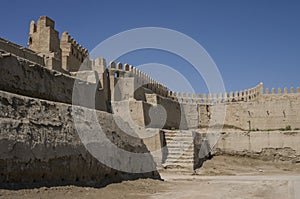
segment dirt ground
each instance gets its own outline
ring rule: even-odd
[[[296,164],[267,162],[245,158],[238,157],[218,156],[206,162],[202,168],[198,169],[196,175],[188,175],[176,174],[173,172],[162,172],[161,175],[164,181],[148,179],[142,179],[134,181],[125,181],[121,183],[111,184],[103,188],[97,188],[70,186],[52,187],[49,188],[45,187],[35,189],[11,190],[0,190],[0,198],[83,198],[128,199],[135,199],[139,198],[152,199],[160,199],[164,198],[181,199],[187,198],[191,199],[198,198],[210,198],[214,199],[225,198],[236,199],[240,198],[247,199],[254,198],[258,199],[267,198],[274,199],[279,198],[296,199],[300,198],[300,164]]]

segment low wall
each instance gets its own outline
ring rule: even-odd
[[[38,183],[37,187],[44,184],[75,184],[96,185],[114,180],[131,179],[143,177],[159,178],[158,172],[154,172],[134,174],[117,171],[106,166],[93,157],[86,149],[83,145],[76,131],[72,114],[72,108],[69,104],[58,103],[26,97],[2,91],[0,91],[0,183],[1,187],[7,187],[11,183],[15,183],[28,186],[32,183]],[[142,139],[130,136],[118,128],[112,115],[106,112],[96,111],[96,115],[100,124],[108,139],[118,147],[130,152],[139,153],[146,153],[149,151],[144,143]],[[128,168],[143,171],[135,161],[119,159],[115,154],[111,159],[116,167],[121,163]],[[85,111],[93,113],[91,109],[77,107],[75,116]],[[92,126],[90,118],[81,118],[80,124]],[[149,154],[147,164],[155,164],[153,159]],[[97,141],[91,143],[94,147]]]
[[[221,133],[219,138],[216,144],[210,143],[210,145],[205,146],[204,149],[212,148],[212,155],[234,155],[243,156],[265,160],[274,161],[289,161],[295,163],[300,163],[300,147],[299,143],[300,137],[300,131],[259,131],[255,132],[235,131],[226,131]],[[201,139],[206,136],[205,132],[202,136],[197,137]],[[198,140],[198,144],[203,144],[203,142]]]

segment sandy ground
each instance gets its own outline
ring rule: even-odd
[[[134,181],[127,181],[109,185],[103,188],[94,188],[70,186],[52,187],[48,188],[44,187],[36,189],[12,190],[0,190],[0,198],[88,198],[122,199],[123,198],[135,199],[139,198],[152,199],[160,199],[164,198],[181,199],[187,198],[191,199],[208,198],[217,199],[222,198],[239,199],[237,198],[246,199],[251,198],[260,199],[264,198],[277,199],[296,199],[300,198],[300,164],[297,165],[268,162],[244,158],[220,156],[206,162],[202,168],[197,170],[197,175],[183,175],[172,172],[162,172],[161,175],[165,181],[154,180],[150,179],[142,179]]]

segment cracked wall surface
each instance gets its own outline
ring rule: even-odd
[[[226,131],[221,134],[215,146],[213,146],[213,155],[220,155],[224,154],[229,155],[245,156],[247,157],[256,158],[269,161],[288,161],[292,163],[300,163],[300,147],[299,143],[300,135],[299,129],[294,131],[259,131],[255,132],[235,131]]]
[[[106,166],[93,157],[85,148],[76,132],[73,119],[71,114],[72,110],[71,105],[36,99],[0,91],[0,185],[4,186],[10,183],[38,183],[38,182],[59,184],[68,183],[98,184],[108,180],[119,179],[127,179],[139,177],[147,177],[158,178],[156,171],[142,174],[131,174],[115,170]],[[128,151],[139,153],[149,151],[141,139],[127,135],[115,123],[112,115],[106,112],[96,111],[97,118],[107,137],[117,146]],[[134,162],[126,162],[128,167],[137,167]],[[82,110],[89,111],[93,111],[85,108],[78,107],[77,114]],[[87,118],[81,122],[88,125],[92,122]],[[149,164],[153,164],[153,158],[149,156]],[[120,164],[124,163],[123,159],[119,161]]]

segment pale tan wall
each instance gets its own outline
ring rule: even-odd
[[[296,161],[300,161],[300,146],[298,142],[300,138],[300,130],[296,131],[260,131],[254,132],[232,131],[231,132],[227,131],[221,134],[215,146],[211,146],[213,149],[213,153],[217,155],[225,154],[230,155],[240,155],[267,160]]]
[[[210,110],[211,106],[209,105],[200,104],[198,105],[199,123],[199,128],[204,128],[208,127],[211,115]]]
[[[143,142],[147,148],[151,153],[155,162],[156,162],[157,166],[160,167],[162,166],[163,158],[164,136],[163,132],[158,129],[149,129],[147,130],[151,132],[143,138]]]
[[[61,53],[59,35],[58,31],[55,30],[54,27],[55,24],[53,20],[45,16],[41,16],[37,22],[36,26],[33,20],[30,25],[30,29],[28,45],[29,49],[30,49],[38,53],[42,56],[49,57],[50,59],[45,63],[48,68],[58,70],[60,71],[61,65]],[[53,62],[52,59],[56,59]]]
[[[60,43],[60,47],[62,51],[62,68],[67,71],[74,72],[78,71],[79,69],[82,70],[84,70],[82,68],[80,69],[81,65],[83,62],[88,56],[88,51],[85,49],[80,45],[66,32],[65,31],[62,35],[62,37]]]
[[[169,129],[179,129],[180,127],[181,121],[181,117],[182,111],[179,103],[177,102],[164,97],[158,96],[157,97],[157,104],[161,105],[165,110],[167,114],[166,123],[164,127],[164,128]]]
[[[245,130],[273,130],[285,128],[290,125],[292,129],[300,128],[300,93],[291,93],[289,94],[275,94],[263,95],[255,101],[247,102],[241,102],[229,103],[224,105],[220,104],[212,105],[199,105],[199,127],[206,127],[210,124],[211,125],[217,124],[222,125],[222,113],[225,117],[224,124],[223,122],[225,128],[235,128]],[[218,120],[210,122],[215,116]],[[225,115],[222,112],[222,108],[225,112]],[[221,116],[220,118],[217,117]]]
[[[285,128],[290,125],[292,129],[296,128],[300,128],[300,94],[284,94],[280,95],[276,94],[277,95],[267,95],[261,96],[258,102],[238,103],[234,103],[226,105],[226,116],[225,125],[236,127],[247,130],[261,130],[276,129]]]
[[[198,128],[199,124],[199,112],[198,114],[199,109],[197,104],[188,104],[180,103],[169,98],[160,96],[161,95],[153,94],[146,94],[146,101],[153,106],[157,106],[158,105],[166,111],[167,117],[165,123],[166,124],[162,127],[165,129],[193,129]],[[144,112],[147,114],[148,112],[149,111]]]
[[[180,128],[183,129],[195,129],[199,127],[199,112],[198,105],[196,104],[182,104],[180,105],[181,109],[181,121]]]

